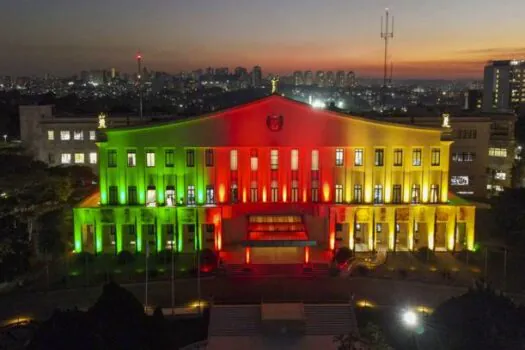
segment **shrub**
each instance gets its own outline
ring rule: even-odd
[[[117,264],[122,265],[128,264],[133,262],[135,259],[135,257],[131,252],[127,251],[121,251],[117,256]]]
[[[345,264],[353,255],[352,251],[348,248],[346,247],[342,247],[338,249],[334,257],[335,262],[339,265]]]
[[[418,249],[416,253],[416,257],[420,260],[424,261],[431,260],[434,256],[434,251],[430,249],[427,247],[422,247]]]

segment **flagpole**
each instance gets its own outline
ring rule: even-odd
[[[201,291],[200,270],[200,250],[201,246],[200,231],[198,216],[199,215],[198,210],[196,207],[196,222],[197,226],[196,231],[198,245],[197,243],[197,285],[198,301],[199,315],[201,312]]]
[[[145,270],[145,307],[147,310],[148,302],[148,277],[149,271],[148,267],[149,253],[149,239],[146,243],[146,251]]]

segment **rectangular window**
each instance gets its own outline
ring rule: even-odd
[[[291,193],[291,202],[295,203],[299,201],[299,194],[298,181],[296,180],[292,180]]]
[[[383,166],[384,164],[384,150],[382,149],[376,149],[375,152],[374,161],[374,165],[377,166]]]
[[[205,161],[206,167],[213,167],[214,165],[214,150],[212,149],[206,149],[205,152]]]
[[[272,181],[271,184],[271,202],[278,202],[278,182],[276,181]]]
[[[231,202],[235,204],[236,203],[238,202],[238,187],[236,183],[232,183],[231,185],[230,192],[230,198]]]
[[[337,148],[336,151],[336,161],[335,159],[336,166],[343,166],[344,164],[344,150],[341,148]]]
[[[152,151],[147,151],[146,154],[146,166],[149,167],[155,167],[155,153]]]
[[[319,151],[317,150],[312,150],[311,157],[312,166],[311,164],[311,170],[316,171],[320,170],[319,169]]]
[[[469,176],[451,176],[451,185],[454,186],[468,186],[470,181],[469,180]]]
[[[129,186],[128,189],[128,204],[132,205],[136,205],[138,203],[137,196],[137,187],[135,186]]]
[[[393,186],[393,190],[392,203],[397,204],[401,203],[402,201],[402,189],[400,184],[397,184]]]
[[[193,185],[189,185],[187,188],[187,204],[190,205],[195,205],[195,186]]]
[[[440,149],[434,148],[431,152],[431,166],[439,166],[440,164]]]
[[[357,166],[363,166],[363,149],[356,149],[354,152],[354,165]]]
[[[490,148],[489,149],[489,156],[496,157],[506,158],[507,156],[507,149],[505,148],[496,148],[492,147]]]
[[[172,150],[166,150],[165,153],[165,167],[173,167],[174,165],[174,151]]]
[[[136,165],[136,152],[134,151],[128,151],[127,154],[127,161],[128,167],[135,167]]]
[[[383,186],[381,185],[375,185],[374,188],[374,204],[378,204],[383,203]]]
[[[96,139],[96,131],[92,130],[90,131],[89,132],[89,139],[93,141],[97,140]]]
[[[69,130],[61,130],[60,133],[60,139],[63,141],[69,141],[71,139],[71,135]]]
[[[353,201],[356,203],[362,203],[363,199],[363,194],[362,185],[354,185],[354,192]]]
[[[109,204],[114,205],[118,204],[118,187],[116,186],[109,186],[109,195],[108,200]]]
[[[416,184],[415,183],[412,187],[412,192],[411,196],[412,198],[411,202],[414,204],[416,204],[420,203],[420,185]]]
[[[294,171],[298,170],[299,162],[299,152],[297,149],[293,149],[291,152],[291,170]]]
[[[55,137],[54,130],[48,130],[47,132],[48,140],[50,140],[51,141],[55,139]]]
[[[250,201],[254,203],[258,201],[258,186],[256,181],[252,181],[250,187]]]
[[[335,202],[338,203],[342,203],[343,201],[343,185],[338,184],[338,185],[335,186]]]
[[[97,154],[96,152],[93,152],[89,153],[89,160],[90,164],[96,164],[97,162]]]
[[[156,190],[155,186],[148,186],[147,190],[146,199],[146,206],[149,207],[155,207],[157,203],[156,202]]]
[[[74,156],[74,160],[75,164],[84,164],[85,160],[85,156],[84,153],[75,153]]]
[[[421,166],[422,164],[422,150],[420,149],[414,149],[413,152],[412,161],[412,165],[415,166]]]
[[[115,150],[108,150],[108,167],[116,167],[117,165],[117,151]]]
[[[507,176],[506,177],[506,172],[502,171],[496,171],[494,174],[494,179],[499,180],[506,180]]]
[[[257,171],[258,169],[258,153],[257,149],[252,149],[250,153],[250,165],[251,171]]]
[[[238,151],[236,150],[231,150],[230,153],[230,169],[231,171],[235,171],[238,170]]]
[[[396,166],[402,166],[403,164],[403,150],[401,149],[395,149],[394,152],[394,156],[393,165]]]
[[[270,152],[270,160],[271,170],[276,170],[278,169],[279,157],[278,150],[274,149],[273,148]]]
[[[214,204],[215,202],[214,189],[213,185],[207,185],[206,188],[206,204]]]
[[[61,164],[70,164],[72,160],[72,157],[70,153],[62,153],[61,156]]]
[[[192,149],[188,150],[186,150],[186,166],[189,167],[194,167],[195,165],[195,151]]]
[[[176,202],[175,194],[175,190],[174,186],[167,186],[166,189],[166,206],[174,206]]]
[[[75,130],[73,133],[73,136],[74,140],[79,141],[83,140],[84,139],[84,135],[83,131],[80,130],[80,131]]]
[[[430,194],[430,203],[438,203],[439,201],[439,185],[435,184],[433,184],[431,185]]]

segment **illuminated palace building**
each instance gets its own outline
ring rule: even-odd
[[[200,248],[220,251],[225,260],[244,259],[248,262],[279,261],[311,261],[344,245],[357,251],[392,250],[410,250],[422,247],[438,250],[473,249],[475,207],[448,193],[451,128],[427,128],[373,121],[319,109],[274,94],[241,106],[199,117],[154,125],[99,130],[98,137],[100,176],[100,193],[88,198],[75,209],[75,250],[100,254],[105,253],[159,251],[173,248],[182,253],[191,253]]]

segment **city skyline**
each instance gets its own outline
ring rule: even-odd
[[[354,70],[359,76],[382,77],[383,44],[380,38],[380,18],[388,6],[396,20],[395,35],[390,52],[396,78],[481,78],[483,67],[487,60],[524,58],[525,50],[519,36],[520,16],[525,10],[525,3],[515,0],[504,0],[497,3],[484,3],[482,8],[473,0],[435,2],[431,1],[400,0],[395,2],[380,0],[372,4],[362,1],[333,0],[324,6],[314,0],[304,0],[299,7],[294,0],[270,1],[248,4],[240,0],[206,0],[194,2],[156,0],[148,3],[135,0],[104,2],[98,0],[80,4],[62,0],[50,0],[45,3],[15,2],[7,5],[0,25],[6,33],[14,33],[0,39],[0,74],[30,75],[37,74],[73,74],[85,69],[114,67],[123,71],[133,71],[135,67],[134,57],[137,49],[144,53],[144,65],[154,70],[172,72],[208,67],[262,66],[264,73],[290,74],[295,70]]]

